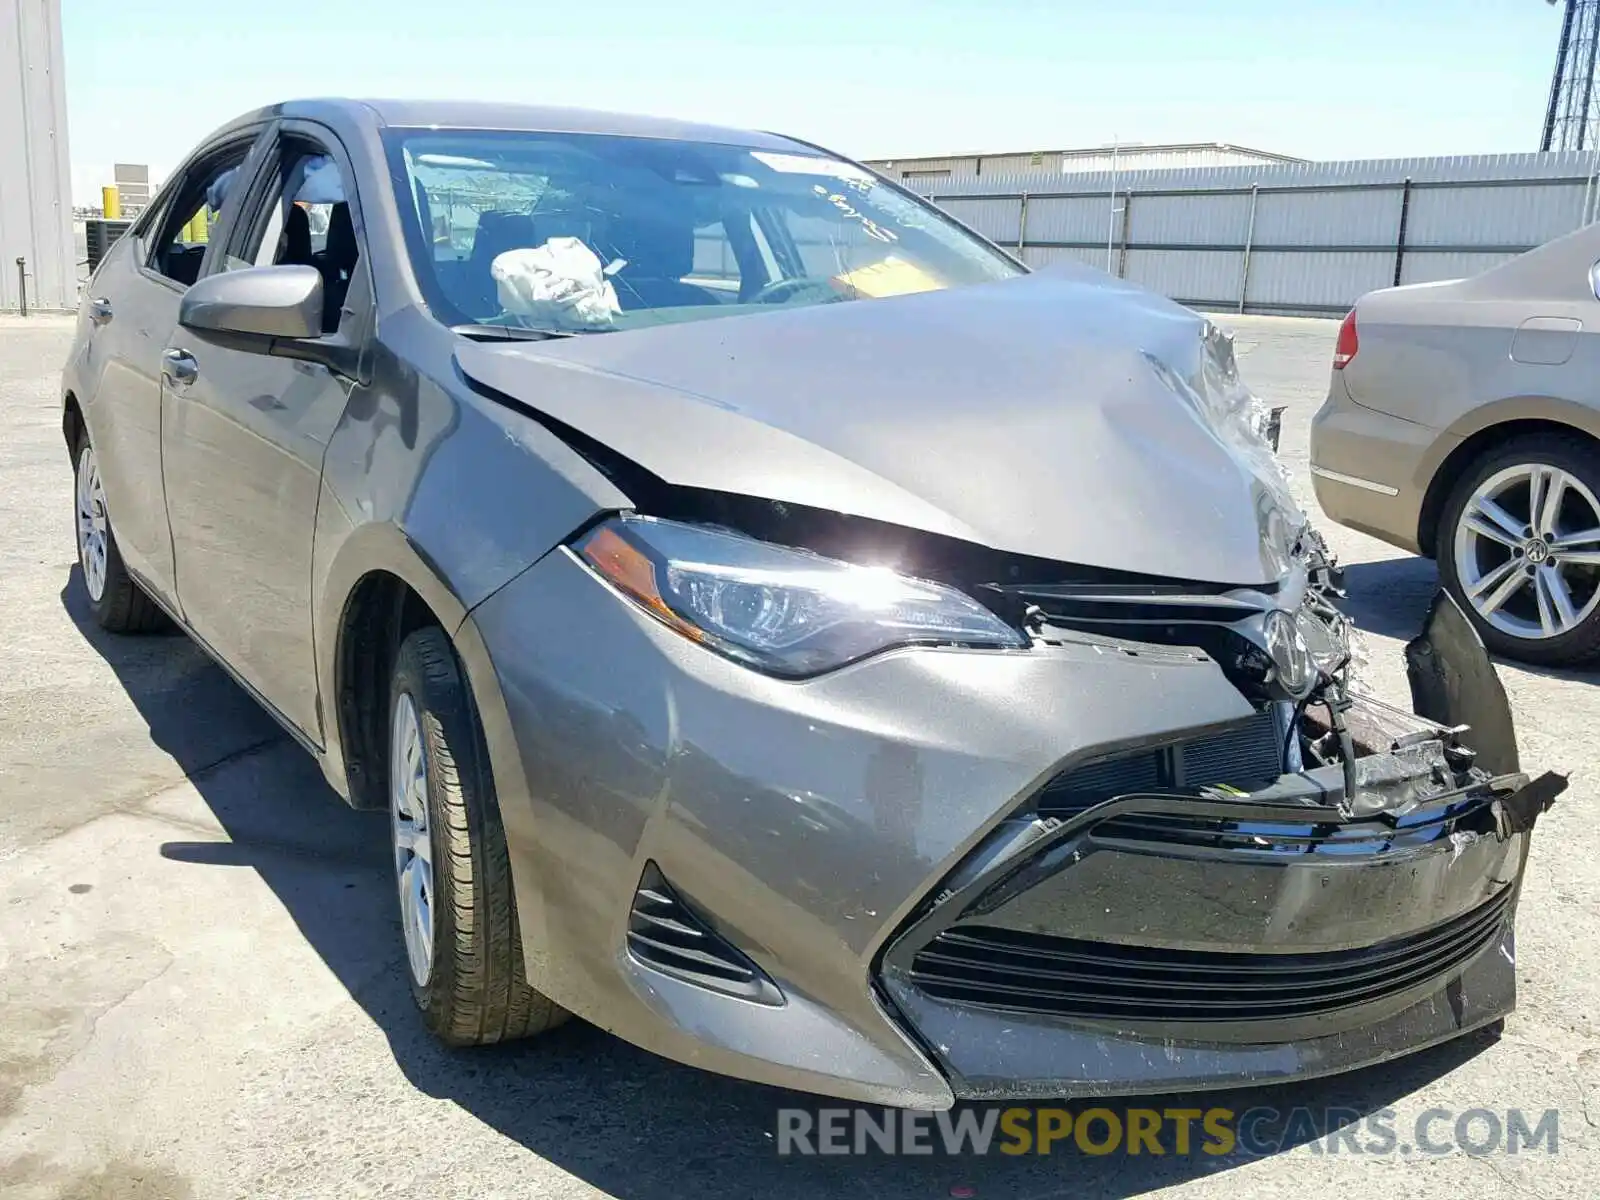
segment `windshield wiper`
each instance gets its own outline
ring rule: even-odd
[[[525,340],[538,341],[571,337],[582,331],[544,329],[528,327],[489,325],[469,323],[450,326],[450,332],[476,340]]]

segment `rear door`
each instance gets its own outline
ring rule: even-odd
[[[273,344],[177,327],[166,349],[180,369],[166,382],[163,432],[165,484],[172,529],[178,594],[191,627],[269,704],[317,746],[322,740],[312,639],[311,571],[313,537],[325,448],[343,414],[371,322],[371,294],[349,161],[329,131],[310,123],[285,121],[276,128],[213,271],[297,263],[321,270],[327,299],[322,342],[354,351],[345,370],[271,353]]]
[[[118,244],[89,284],[86,305],[90,329],[83,366],[88,424],[94,443],[118,545],[127,567],[168,603],[174,603],[173,557],[163,493],[160,420],[162,355],[175,326],[181,297],[200,272],[221,210],[211,204],[225,205],[229,180],[238,178],[261,129],[238,131],[198,152],[176,175],[146,220]]]

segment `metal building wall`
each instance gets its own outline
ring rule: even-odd
[[[978,154],[886,160],[867,160],[866,164],[898,180],[948,182],[1032,174],[1088,173],[1115,169],[1126,171],[1272,164],[1299,161],[1284,156],[1223,143],[1110,147],[1001,154]]]
[[[59,0],[0,0],[0,310],[18,310],[21,297],[19,269],[24,273],[29,309],[75,310],[78,300],[71,208],[71,187]]]
[[[1108,270],[1196,307],[1253,312],[1343,313],[1366,291],[1399,283],[1423,282],[1477,273],[1592,220],[1600,198],[1593,154],[1584,153],[1533,154],[1365,161],[1063,175],[1038,171],[960,181],[905,181],[993,240],[1015,250],[1032,266],[1072,259]]]

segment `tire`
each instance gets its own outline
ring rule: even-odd
[[[1538,433],[1514,438],[1476,458],[1456,482],[1444,507],[1437,533],[1436,553],[1441,579],[1478,631],[1488,649],[1499,655],[1541,665],[1573,665],[1600,658],[1600,537],[1570,545],[1571,535],[1600,529],[1600,448],[1576,434]],[[1534,529],[1528,504],[1539,493],[1559,496],[1553,536],[1545,536],[1543,516],[1551,506],[1540,505],[1540,528]],[[1495,586],[1495,570],[1514,560],[1521,563],[1522,585],[1512,584],[1513,569],[1502,585]],[[1503,519],[1487,519],[1481,493],[1502,489],[1490,497]],[[1481,606],[1493,604],[1502,586],[1518,588],[1488,616]],[[1548,583],[1551,571],[1558,575],[1568,620]],[[1537,469],[1540,482],[1521,482],[1521,475]],[[1561,487],[1552,487],[1553,472],[1561,472]]]
[[[143,633],[164,630],[170,625],[164,613],[130,576],[123,563],[111,525],[99,479],[98,460],[86,432],[80,438],[74,452],[74,523],[80,566],[91,613],[97,624],[108,631],[120,633]]]
[[[413,996],[428,1028],[447,1045],[462,1046],[489,1044],[538,1034],[560,1023],[568,1014],[527,983],[506,845],[481,728],[450,641],[440,628],[430,627],[412,632],[401,645],[391,679],[388,769],[392,840],[407,970]],[[415,924],[419,918],[414,896],[425,896],[430,930],[424,946]],[[424,868],[415,860],[426,850],[426,887],[417,878]],[[414,735],[421,762],[407,756]],[[426,813],[425,827],[419,829],[416,812]]]

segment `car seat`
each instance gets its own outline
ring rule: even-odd
[[[351,276],[359,258],[359,247],[347,202],[340,202],[331,207],[324,251],[313,257],[313,263],[323,275],[324,285],[323,329],[326,334],[337,330],[342,307],[348,292]]]

